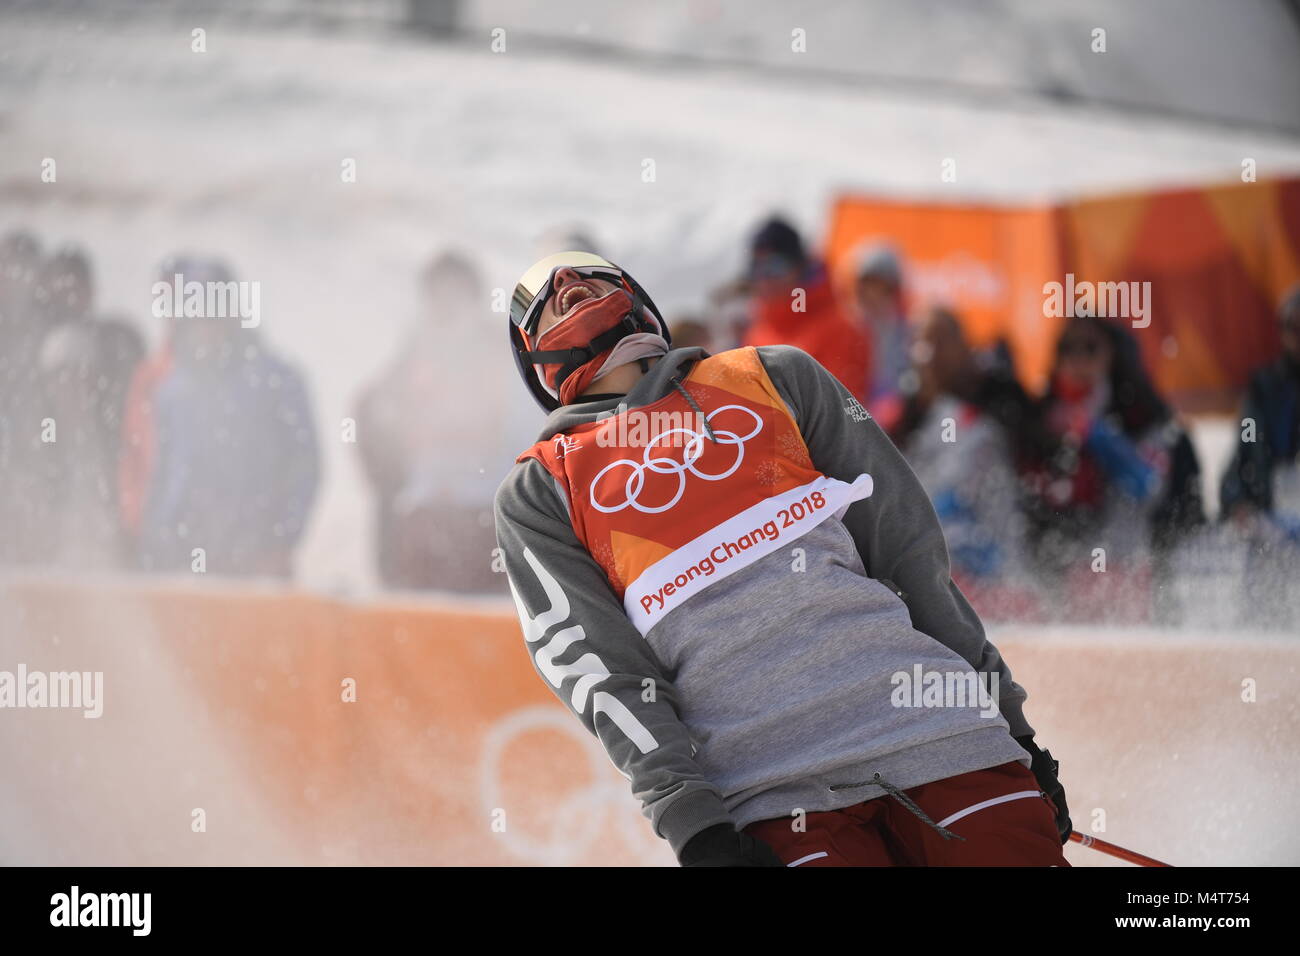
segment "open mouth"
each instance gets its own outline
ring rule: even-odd
[[[584,302],[593,301],[603,297],[599,291],[585,282],[577,281],[564,286],[557,295],[555,309],[558,318],[565,318]]]

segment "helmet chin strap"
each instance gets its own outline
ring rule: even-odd
[[[634,288],[631,292],[631,304],[630,315],[634,317],[642,315],[644,308],[639,292]],[[642,357],[636,360],[640,371],[644,374],[648,372],[649,368],[649,363],[647,357]]]
[[[524,360],[536,365],[561,365],[551,385],[559,394],[567,379],[580,369],[611,349],[620,341],[630,335],[647,330],[638,318],[645,307],[642,298],[637,290],[624,288],[623,292],[628,296],[629,306],[614,325],[593,337],[584,345],[573,345],[566,348],[534,350],[523,353]],[[640,359],[642,371],[648,371],[648,362],[644,359]],[[543,334],[538,340],[539,345],[547,334]]]
[[[632,306],[629,314],[634,317],[639,316],[648,311],[644,304],[638,288],[634,287],[630,292]],[[647,357],[640,357],[636,361],[640,370],[645,375],[649,370],[649,361]]]

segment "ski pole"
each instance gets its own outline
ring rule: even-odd
[[[1077,831],[1072,831],[1069,837],[1071,841],[1141,866],[1152,867],[1171,867],[1171,865],[1089,835],[1083,834]]]

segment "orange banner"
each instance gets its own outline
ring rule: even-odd
[[[977,347],[1002,338],[1011,346],[1023,382],[1036,391],[1045,385],[1062,319],[1046,309],[1046,283],[1136,283],[1134,295],[1147,291],[1147,316],[1127,315],[1157,385],[1188,408],[1231,408],[1251,369],[1272,359],[1278,348],[1276,306],[1285,290],[1300,279],[1300,180],[1283,180],[1083,200],[1054,207],[1011,207],[912,202],[862,197],[843,197],[833,208],[826,255],[841,288],[848,295],[858,248],[881,239],[895,244],[904,260],[905,296],[912,307],[941,303],[955,308]]]

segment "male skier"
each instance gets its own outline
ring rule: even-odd
[[[905,460],[848,390],[805,352],[785,345],[742,348],[711,355],[699,348],[671,349],[668,329],[647,294],[626,271],[590,253],[565,252],[542,259],[523,275],[512,298],[509,332],[516,362],[532,394],[550,414],[538,442],[520,456],[495,497],[498,541],[535,668],[567,706],[598,738],[684,866],[1067,865],[1061,850],[1072,828],[1054,760],[1037,746],[1021,709],[1025,696],[950,576],[947,550],[933,508]]]

